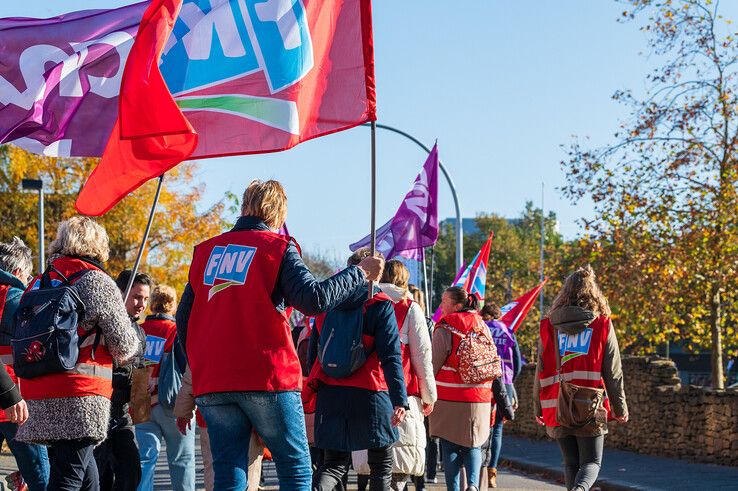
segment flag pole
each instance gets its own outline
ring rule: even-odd
[[[541,193],[541,216],[540,231],[541,235],[540,240],[540,277],[539,275],[540,282],[544,282],[544,254],[545,232],[544,198],[544,182],[542,182]],[[539,307],[541,319],[543,319],[544,297],[543,286],[539,293]]]
[[[371,208],[370,212],[371,216],[370,221],[371,226],[370,239],[370,250],[373,257],[376,253],[376,121],[371,121],[371,176],[370,180],[371,192]],[[373,298],[373,282],[370,282],[368,290],[368,298]]]
[[[435,261],[434,244],[431,248],[431,252],[430,271],[431,269],[430,278],[430,298],[426,299],[428,307],[428,313],[432,312],[432,302],[434,294],[434,289],[433,291],[434,283],[434,273],[435,267],[434,263]]]
[[[422,256],[423,280],[424,285],[425,305],[425,312],[426,316],[430,316],[430,307],[429,290],[427,268],[427,263],[426,259],[425,250],[421,248]]]
[[[142,241],[140,245],[136,259],[128,281],[123,299],[124,303],[126,302],[132,288],[140,263],[151,228],[158,203],[163,182],[164,174],[161,174],[158,179],[158,183],[153,203],[150,212],[148,220]]]

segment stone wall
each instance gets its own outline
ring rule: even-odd
[[[682,388],[675,364],[671,360],[655,357],[623,357],[626,396],[631,420],[624,426],[611,421],[606,446],[647,454],[716,464],[738,466],[738,390],[732,389],[720,391],[692,386]],[[535,438],[545,438],[545,430],[536,423],[533,411],[532,390],[535,367],[531,364],[523,368],[523,372],[515,384],[519,395],[519,408],[514,422],[506,424],[506,431]]]

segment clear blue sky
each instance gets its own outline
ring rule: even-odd
[[[440,155],[457,185],[464,217],[492,211],[508,217],[518,216],[528,199],[540,203],[541,181],[546,183],[546,209],[557,212],[562,233],[570,239],[579,233],[578,218],[593,213],[589,201],[573,205],[563,199],[556,188],[565,181],[559,163],[566,153],[559,146],[571,141],[571,135],[589,135],[595,143],[607,142],[625,112],[609,98],[616,89],[629,88],[642,92],[649,61],[638,53],[646,49],[645,38],[634,23],[617,23],[623,5],[613,1],[571,0],[466,1],[374,0],[374,30],[379,122],[402,128],[430,146],[437,138]],[[201,161],[199,178],[208,185],[204,206],[218,199],[227,189],[238,194],[252,178],[276,178],[285,184],[289,198],[289,228],[306,249],[345,257],[348,244],[364,236],[369,230],[369,129],[359,128],[309,142],[283,153]],[[378,225],[392,216],[426,157],[412,142],[382,131],[378,135]],[[46,17],[73,10],[114,7],[133,2],[118,0],[5,0],[0,3],[0,16]],[[445,182],[440,181],[440,219],[453,215],[453,203]]]

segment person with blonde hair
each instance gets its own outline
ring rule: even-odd
[[[149,421],[136,424],[136,437],[139,447],[142,475],[138,491],[153,491],[154,474],[162,440],[166,441],[166,451],[172,487],[178,490],[195,490],[195,432],[190,420],[181,433],[173,409],[160,403],[158,393],[161,364],[165,357],[171,356],[178,357],[184,362],[184,354],[177,337],[175,315],[177,304],[176,290],[171,286],[160,284],[153,288],[149,303],[150,313],[141,326],[146,334],[146,357],[151,360],[148,364],[150,373],[151,412]],[[169,372],[161,376],[172,376]]]
[[[608,431],[605,418],[627,423],[628,416],[620,354],[608,302],[597,283],[594,270],[589,266],[579,268],[566,279],[547,315],[541,322],[534,390],[534,405],[538,424],[545,425],[547,434],[558,442],[563,456],[566,486],[568,490],[589,490],[596,481],[602,462],[604,436]],[[582,387],[605,388],[606,397],[595,410],[589,420],[572,428],[559,423],[558,396],[562,381]]]
[[[98,471],[93,454],[94,447],[106,438],[111,407],[113,361],[124,364],[133,359],[140,348],[138,339],[130,323],[122,298],[114,281],[103,269],[103,264],[109,257],[109,241],[105,229],[89,217],[76,216],[60,223],[55,240],[50,245],[46,272],[34,279],[30,290],[42,289],[66,280],[72,284],[84,306],[84,311],[77,329],[80,341],[80,349],[75,368],[69,371],[49,373],[31,378],[20,378],[21,393],[28,403],[29,417],[26,423],[19,427],[16,439],[23,441],[47,445],[50,465],[49,489],[60,490],[99,489]],[[15,338],[21,339],[25,337],[22,323],[16,326]]]
[[[259,434],[273,455],[281,488],[293,491],[308,491],[311,484],[311,464],[300,395],[302,372],[285,311],[288,305],[308,315],[315,315],[333,308],[382,275],[383,259],[370,257],[319,283],[303,262],[295,239],[276,233],[287,217],[287,196],[281,184],[273,180],[263,182],[255,180],[248,185],[243,195],[241,214],[233,229],[195,246],[188,280],[177,313],[177,328],[180,341],[185,345],[192,374],[193,394],[206,422],[211,443],[216,490],[241,490],[247,487],[248,443],[253,429]]]

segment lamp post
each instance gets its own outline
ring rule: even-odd
[[[38,269],[39,273],[42,273],[44,269],[45,258],[44,245],[44,196],[43,181],[40,179],[22,179],[22,188],[26,190],[37,190],[39,195],[38,206],[38,232],[39,248]]]

